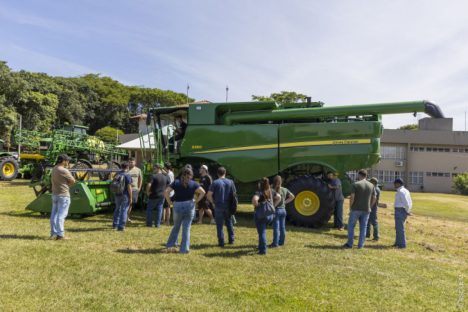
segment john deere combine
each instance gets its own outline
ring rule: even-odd
[[[22,130],[15,135],[16,143],[22,147],[20,157],[22,165],[20,172],[27,177],[32,177],[32,185],[37,198],[26,207],[30,210],[48,214],[51,209],[51,187],[50,174],[58,155],[66,153],[72,158],[72,166],[71,171],[78,182],[70,189],[71,197],[70,214],[90,214],[100,210],[110,205],[112,201],[109,192],[110,179],[120,168],[119,162],[121,158],[127,156],[126,152],[106,143],[95,137],[86,134],[87,127],[79,126],[70,126],[63,129],[55,130],[49,135],[33,131]]]
[[[324,180],[324,173],[329,170],[336,171],[342,177],[345,192],[349,192],[350,182],[345,176],[346,172],[363,168],[369,168],[380,160],[380,139],[383,129],[381,119],[381,114],[391,114],[424,112],[435,118],[442,118],[443,114],[436,105],[426,101],[324,107],[322,102],[309,102],[281,105],[271,102],[221,103],[195,104],[177,107],[162,107],[151,110],[148,114],[148,123],[153,130],[149,136],[155,140],[150,148],[158,148],[147,161],[147,167],[156,162],[171,161],[179,168],[188,162],[196,168],[205,163],[214,169],[221,165],[226,167],[230,175],[237,182],[240,200],[248,202],[257,186],[257,182],[262,177],[270,177],[279,174],[285,179],[286,185],[295,195],[296,199],[287,206],[289,218],[294,224],[310,226],[319,226],[329,221],[334,205],[334,199]],[[188,125],[185,135],[177,147],[174,136],[168,131],[163,131],[179,116],[187,120]]]

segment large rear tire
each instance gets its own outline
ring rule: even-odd
[[[99,172],[99,177],[101,181],[113,180],[117,172]],[[120,168],[120,164],[116,162],[112,161],[109,161],[105,163],[105,169],[112,170],[119,170]]]
[[[302,176],[290,182],[287,188],[295,195],[296,199],[287,205],[288,218],[294,225],[314,227],[321,227],[329,221],[334,210],[335,202],[332,191],[328,187],[327,183],[321,179],[310,176]]]
[[[16,159],[15,159],[11,157],[6,157],[8,158],[4,158],[0,159],[0,179],[6,181],[10,181],[16,178],[18,174],[19,165]]]
[[[90,162],[86,160],[81,159],[71,168],[74,169],[91,169],[93,168],[91,163]],[[86,178],[90,176],[90,172],[86,171],[75,171],[77,172],[73,172],[73,175],[76,180],[81,181],[85,180]]]

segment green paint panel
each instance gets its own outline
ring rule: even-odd
[[[77,214],[92,214],[104,209],[109,206],[108,204],[113,202],[109,189],[109,182],[103,181],[91,181],[87,182],[78,182],[70,188],[71,202],[68,215]],[[31,202],[26,208],[28,210],[45,213],[50,213],[52,208],[52,194],[48,192],[41,195]]]
[[[272,124],[265,124],[265,125],[209,126],[190,126],[181,148],[181,154],[183,158],[187,158],[213,161],[225,166],[234,177],[242,182],[248,182],[258,180],[258,176],[270,176],[277,173],[278,169],[278,151],[277,147],[278,141],[278,125]],[[260,146],[272,146],[269,148],[264,148],[249,150],[252,146]],[[227,149],[241,149],[235,150],[224,151]]]
[[[382,130],[381,122],[356,122],[351,123],[282,124],[279,129],[280,135],[280,171],[302,164],[311,163],[318,164],[343,172],[360,168],[366,168],[379,161],[379,140]]]

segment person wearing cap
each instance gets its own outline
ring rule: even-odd
[[[372,204],[371,211],[369,217],[368,223],[367,224],[366,237],[370,239],[370,228],[372,224],[373,230],[373,241],[377,241],[379,240],[378,227],[378,221],[377,212],[380,196],[381,189],[378,186],[378,179],[374,177],[370,179],[370,182],[374,185],[375,189],[375,202],[373,206]]]
[[[67,168],[71,159],[68,155],[64,154],[58,156],[56,164],[52,171],[51,177],[52,187],[52,207],[50,219],[50,225],[51,229],[50,234],[50,239],[58,239],[56,240],[67,239],[64,235],[64,222],[67,215],[70,204],[70,196],[69,187],[75,183],[75,179]]]
[[[360,231],[359,235],[358,248],[364,248],[366,229],[370,211],[375,202],[375,188],[373,184],[366,180],[367,176],[367,171],[363,169],[358,171],[358,181],[353,184],[350,199],[350,209],[348,225],[348,238],[347,243],[344,244],[343,248],[352,248],[354,239],[354,229],[357,222],[359,219],[359,225]]]
[[[408,216],[411,215],[412,201],[410,193],[404,186],[404,182],[401,178],[397,178],[394,182],[394,186],[396,190],[394,205],[395,209],[395,222],[396,238],[394,246],[398,248],[406,248],[405,222]]]
[[[128,211],[132,204],[132,179],[128,172],[129,165],[126,161],[121,164],[121,171],[117,174],[124,182],[124,189],[123,193],[115,195],[115,209],[113,215],[113,228],[119,231],[124,231],[126,223],[128,219]]]
[[[164,192],[167,187],[170,183],[168,177],[162,173],[162,166],[158,164],[154,164],[154,174],[151,179],[146,188],[148,199],[146,214],[146,226],[152,227],[154,222],[155,227],[160,228],[162,218],[164,201]],[[155,218],[153,218],[153,212],[156,211]]]
[[[205,195],[198,204],[199,214],[198,223],[201,224],[203,223],[203,217],[205,212],[210,219],[212,225],[215,223],[212,212],[210,208],[211,204],[210,203]],[[206,165],[202,165],[200,168],[199,172],[201,177],[200,179],[200,183],[205,192],[207,193],[212,183],[212,179],[210,175],[209,174],[208,168]]]

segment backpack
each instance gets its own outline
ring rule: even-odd
[[[259,204],[256,208],[255,213],[256,217],[260,220],[264,220],[271,216],[275,214],[275,208],[273,204],[273,198],[269,199],[271,200],[266,200],[260,203]]]
[[[237,194],[238,193],[234,192],[234,183],[232,180],[231,189],[231,190],[229,198],[229,213],[230,215],[234,215],[236,213],[238,204],[238,199]]]
[[[126,189],[126,183],[124,174],[117,174],[112,181],[110,185],[110,192],[116,195],[123,195]]]

